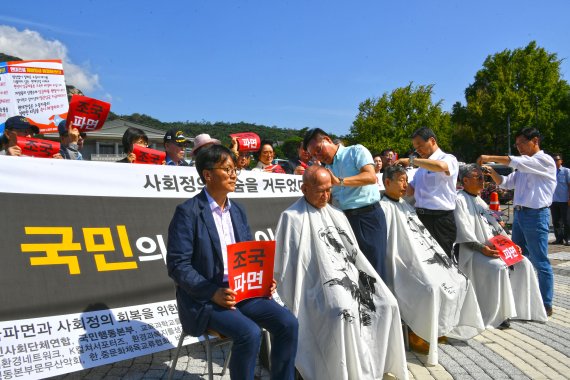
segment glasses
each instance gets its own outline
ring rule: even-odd
[[[482,174],[481,174],[477,176],[467,176],[467,178],[478,179],[478,180],[482,180],[484,179],[484,175]]]
[[[313,152],[310,152],[308,149],[307,151],[312,157],[316,157],[316,156],[320,155],[323,149],[324,139],[321,139],[320,143]]]
[[[229,167],[214,167],[210,169],[218,169],[222,170],[226,172],[228,176],[232,176],[234,174],[238,177],[242,169],[238,169]]]

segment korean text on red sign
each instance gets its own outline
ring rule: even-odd
[[[48,140],[38,139],[34,138],[30,138],[18,136],[17,139],[17,146],[19,146],[22,151],[22,155],[27,156],[39,157],[46,158],[51,158],[55,154],[60,152],[60,143]]]
[[[238,150],[241,152],[249,152],[258,151],[260,148],[260,137],[256,133],[250,132],[240,133],[230,134],[230,137],[237,139],[238,145]]]
[[[68,128],[72,127],[77,129],[81,132],[91,132],[95,130],[101,129],[108,116],[111,106],[109,103],[84,96],[74,95],[71,100],[67,117],[67,123]]]
[[[270,297],[273,277],[275,246],[275,241],[250,241],[232,244],[227,246],[228,268],[228,280],[230,288],[236,292],[236,303],[245,299],[259,297]]]
[[[147,148],[134,144],[133,147],[133,152],[136,157],[134,163],[141,164],[153,164],[162,165],[166,158],[166,152],[161,151],[149,148]]]
[[[498,235],[488,240],[495,246],[495,247],[499,252],[501,259],[509,266],[517,263],[523,259],[522,253],[520,252],[520,248],[513,243],[510,239],[502,235]]]

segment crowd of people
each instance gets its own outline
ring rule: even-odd
[[[480,155],[476,163],[460,165],[455,156],[442,150],[432,129],[421,127],[409,138],[414,150],[400,158],[391,148],[374,155],[360,143],[349,147],[334,141],[322,128],[309,129],[297,149],[297,156],[288,161],[286,170],[274,162],[274,144],[268,140],[261,141],[252,166],[252,151],[241,151],[235,138],[229,148],[207,134],[196,135],[191,153],[198,173],[205,186],[199,194],[178,206],[169,227],[167,250],[167,271],[176,283],[180,320],[185,331],[196,337],[211,329],[234,340],[230,366],[231,378],[252,379],[261,336],[260,327],[272,333],[271,378],[294,379],[296,369],[304,379],[357,379],[380,378],[387,372],[405,380],[407,373],[403,339],[405,332],[412,349],[428,354],[427,364],[437,365],[437,343],[449,338],[469,339],[489,328],[509,328],[511,319],[545,322],[552,313],[553,273],[548,256],[550,215],[555,228],[556,244],[568,244],[568,216],[570,171],[563,167],[561,154],[548,155],[540,148],[541,134],[534,128],[524,128],[515,135],[519,156]],[[281,214],[276,230],[275,268],[272,292],[278,292],[283,305],[270,298],[255,298],[235,303],[235,293],[228,282],[227,245],[253,239],[244,209],[227,196],[235,190],[238,172],[246,170],[303,175],[302,197]],[[514,189],[512,235],[506,233],[504,225],[481,197],[486,176],[499,188]],[[180,130],[168,130],[164,137],[165,165],[188,166],[183,154],[193,141]],[[2,146],[6,155],[19,155],[14,136],[32,136],[39,131],[20,116],[7,119]],[[85,135],[60,123],[61,150],[58,158],[81,159],[80,147]],[[133,145],[148,146],[148,138],[141,129],[129,128],[123,137],[124,159],[118,162],[133,163]],[[512,174],[500,175],[488,163],[502,164],[513,168]],[[494,243],[497,236],[513,242],[507,251]],[[514,264],[505,264],[506,255],[522,259]]]

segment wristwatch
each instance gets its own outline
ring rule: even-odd
[[[339,177],[339,186],[342,186],[340,187],[344,186],[344,178]]]
[[[409,166],[413,166],[414,165],[414,161],[416,157],[415,156],[411,156],[409,159]]]

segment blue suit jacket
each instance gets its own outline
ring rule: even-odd
[[[169,228],[167,248],[167,262],[168,274],[175,282],[177,286],[177,300],[180,318],[184,331],[194,336],[199,336],[205,332],[213,307],[211,299],[217,289],[224,286],[223,278],[224,266],[220,240],[204,189],[202,192],[177,207]],[[231,201],[230,213],[236,242],[253,240],[244,210],[236,202]]]

